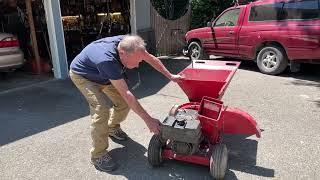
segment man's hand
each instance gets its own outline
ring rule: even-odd
[[[143,57],[144,60],[154,68],[158,71],[160,72],[169,79],[175,82],[177,82],[180,78],[181,80],[181,76],[179,75],[174,75],[169,72],[159,59],[150,54],[146,51],[145,50]]]
[[[171,81],[176,82],[177,82],[182,79],[182,76],[181,75],[177,75],[171,74],[170,79]]]
[[[152,118],[148,119],[150,120],[145,121],[146,124],[150,131],[151,132],[155,134],[159,134],[160,132],[160,124],[159,120]]]
[[[131,92],[130,92],[126,83],[123,79],[119,79],[121,80],[110,80],[112,84],[117,90],[124,99],[128,104],[130,108],[142,118],[148,127],[150,131],[156,134],[158,134],[160,130],[160,124],[158,120],[151,117],[140,104]]]

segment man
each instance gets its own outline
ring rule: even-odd
[[[121,140],[127,140],[127,134],[121,130],[120,124],[126,118],[130,108],[143,119],[151,133],[159,133],[159,121],[153,118],[144,110],[135,97],[130,91],[123,77],[124,68],[132,69],[138,67],[142,59],[171,80],[176,82],[181,76],[171,74],[163,65],[160,60],[147,52],[145,46],[143,39],[138,36],[132,35],[126,36],[118,36],[101,39],[93,42],[83,49],[81,53],[75,57],[70,66],[70,76],[75,85],[85,97],[89,104],[92,123],[91,124],[91,137],[93,142],[93,146],[91,150],[91,162],[97,169],[108,172],[116,169],[117,166],[108,153],[108,136]],[[112,100],[113,106],[111,107],[107,101]]]

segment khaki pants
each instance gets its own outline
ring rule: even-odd
[[[92,158],[96,158],[102,156],[107,152],[108,145],[108,133],[109,133],[120,127],[120,123],[125,120],[130,110],[126,102],[114,87],[113,85],[103,85],[90,81],[85,78],[70,71],[70,77],[73,82],[80,91],[84,96],[89,104],[90,109],[91,121],[91,131],[92,145],[91,154]],[[111,104],[110,99],[112,102]]]

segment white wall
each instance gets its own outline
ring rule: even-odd
[[[148,28],[151,28],[150,15],[150,0],[135,0],[136,12],[136,26],[137,30]]]
[[[61,18],[60,4],[60,0],[45,0],[44,3],[48,32],[50,43],[51,56],[53,64],[54,74],[55,78],[62,79],[64,79],[68,77],[68,68],[66,52],[64,34]]]

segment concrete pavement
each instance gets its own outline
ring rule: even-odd
[[[207,168],[200,166],[170,161],[165,162],[163,167],[155,169],[148,166],[146,152],[151,135],[142,121],[132,111],[123,127],[131,138],[128,142],[120,143],[110,141],[110,152],[121,165],[118,170],[109,174],[97,171],[89,163],[90,138],[89,133],[89,114],[86,102],[68,79],[64,81],[52,81],[44,83],[25,89],[0,94],[0,179],[130,179],[134,180],[147,179],[211,179]],[[254,137],[225,137],[224,139],[229,149],[229,169],[225,179],[320,179],[320,150],[318,129],[320,129],[320,76],[316,69],[309,70],[296,75],[270,76],[259,73],[255,65],[251,63],[243,63],[230,85],[223,99],[228,106],[238,107],[250,113],[257,121],[262,130],[262,138],[258,140]],[[140,71],[142,75],[142,84],[135,92],[143,106],[154,116],[160,119],[164,118],[172,105],[188,101],[180,88],[175,83],[170,83],[160,74],[148,67],[143,67]],[[186,60],[168,60],[163,63],[173,71],[177,72],[189,64]]]

